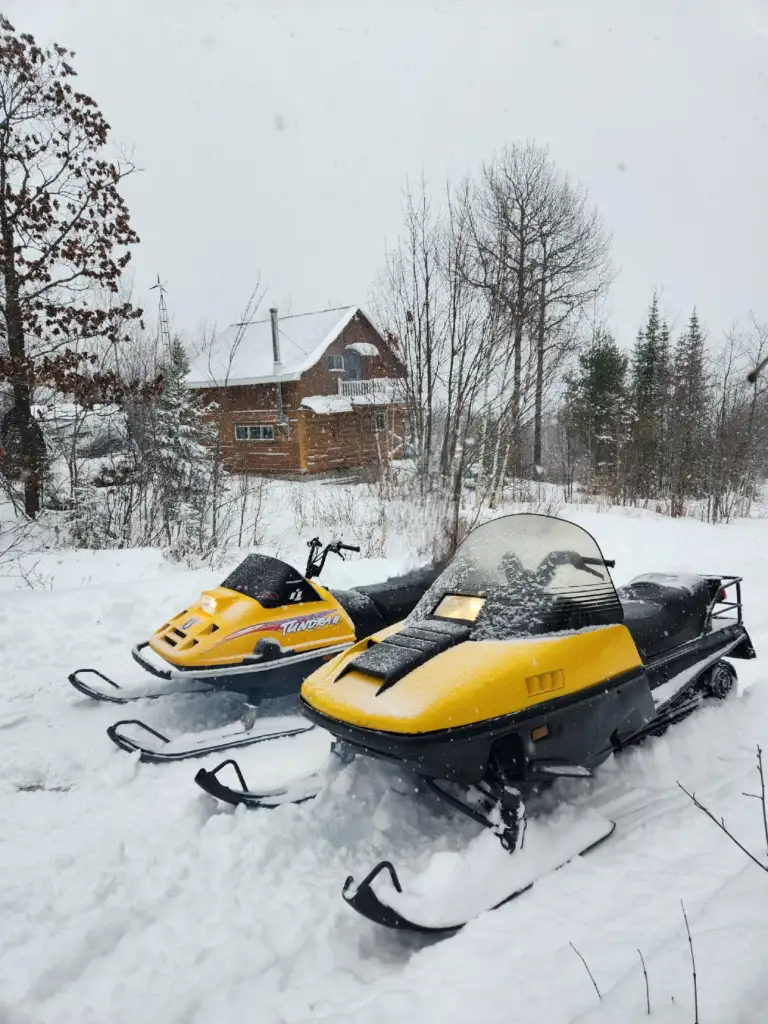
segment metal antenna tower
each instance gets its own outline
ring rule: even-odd
[[[157,279],[157,283],[150,288],[150,290],[159,289],[159,301],[158,330],[160,343],[164,356],[169,355],[171,342],[167,306],[165,299],[166,286],[161,281],[158,272]]]

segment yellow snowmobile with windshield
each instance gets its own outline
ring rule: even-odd
[[[332,734],[348,752],[393,761],[411,770],[433,791],[480,823],[496,829],[505,848],[513,852],[520,839],[524,798],[536,787],[562,776],[587,777],[610,755],[689,715],[704,697],[724,698],[735,684],[735,670],[722,657],[749,658],[756,656],[742,620],[739,577],[648,574],[616,592],[606,561],[592,535],[574,523],[543,515],[521,514],[499,518],[473,530],[406,620],[360,641],[307,678],[301,689],[301,706],[306,717]],[[369,884],[381,870],[389,871],[398,886],[392,866],[383,861],[358,888],[345,887],[345,899],[367,917],[397,927],[418,927],[382,904]],[[269,807],[291,797],[250,791],[239,771],[240,789],[230,789],[218,779],[219,768],[198,773],[197,783],[220,800]]]
[[[344,558],[344,551],[358,552],[360,548],[335,541],[324,547],[318,538],[312,538],[304,576],[283,560],[260,554],[250,554],[218,587],[203,592],[199,600],[164,623],[148,640],[133,647],[133,659],[155,677],[169,683],[164,689],[140,687],[127,691],[97,669],[79,669],[68,680],[80,692],[94,699],[123,704],[175,694],[226,690],[246,695],[248,710],[245,719],[249,734],[260,702],[297,694],[304,679],[321,665],[362,638],[405,618],[439,573],[438,567],[427,567],[375,584],[344,591],[327,589],[317,581],[329,553]],[[176,760],[234,746],[244,746],[255,737],[238,735],[234,743],[207,737],[205,744],[182,748],[138,719],[116,722],[107,733],[120,748],[136,752],[146,761]],[[169,668],[150,660],[144,652],[148,646]],[[128,734],[126,727],[142,733],[141,741]],[[96,676],[103,685],[83,680],[85,675]],[[148,736],[151,746],[143,745]]]

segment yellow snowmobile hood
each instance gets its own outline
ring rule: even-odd
[[[609,625],[566,634],[507,640],[465,641],[435,656],[380,692],[382,680],[347,666],[370,645],[397,632],[400,627],[392,627],[354,645],[307,678],[301,689],[302,700],[312,709],[332,719],[369,729],[405,734],[426,733],[479,722],[527,710],[545,702],[573,696],[620,676],[642,670],[642,662],[628,629],[622,625]]]
[[[289,604],[267,609],[254,599],[225,587],[216,587],[203,593],[200,600],[165,623],[150,637],[150,647],[166,661],[181,668],[196,669],[239,664],[251,654],[260,639],[274,640],[284,650],[303,652],[334,645],[355,642],[354,624],[342,607],[325,588],[313,580],[313,588],[320,598],[316,601]]]

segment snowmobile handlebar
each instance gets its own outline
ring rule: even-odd
[[[516,555],[506,555],[507,564],[504,569],[509,573],[511,571],[514,576],[520,575],[530,579],[540,586],[546,586],[551,580],[559,566],[570,565],[577,569],[593,575],[602,580],[604,576],[590,566],[603,566],[607,568],[615,567],[615,560],[609,560],[588,556],[584,556],[577,552],[568,550],[559,550],[550,552],[534,570],[525,570]]]
[[[590,568],[591,565],[604,565],[602,559],[585,556],[575,551],[564,550],[562,551],[552,551],[539,565],[535,571],[535,576],[538,582],[543,585],[550,581],[559,567],[563,565],[570,565],[577,569],[602,579],[602,575],[594,569]]]
[[[304,577],[309,580],[320,575],[323,570],[328,553],[334,553],[344,560],[343,550],[359,552],[360,547],[345,544],[340,540],[330,543],[320,552],[323,542],[317,536],[306,543],[310,550]]]
[[[608,568],[615,568],[616,563],[616,559],[600,559],[584,556],[583,560],[586,564],[593,565],[603,565]]]

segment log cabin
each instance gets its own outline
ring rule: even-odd
[[[294,477],[315,474],[329,475],[363,469],[375,470],[404,454],[405,417],[402,390],[405,370],[391,343],[382,336],[359,306],[346,307],[282,317],[272,308],[268,318],[231,326],[216,337],[210,349],[194,360],[185,384],[199,391],[202,401],[217,405],[215,416],[220,423],[223,462],[230,471]]]

